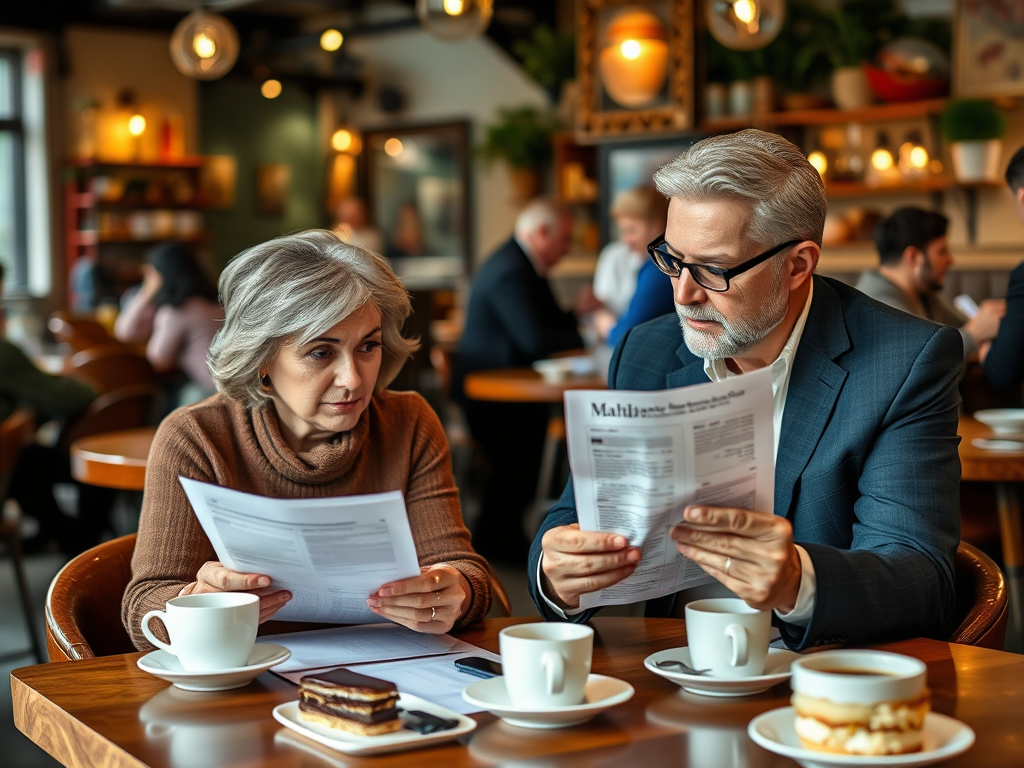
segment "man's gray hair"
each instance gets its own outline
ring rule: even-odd
[[[405,320],[412,312],[408,293],[383,258],[363,248],[345,243],[332,231],[315,229],[282,236],[247,249],[232,259],[220,276],[219,292],[225,315],[224,324],[213,340],[208,353],[208,364],[219,391],[253,409],[270,398],[260,385],[261,372],[287,343],[306,344],[364,306],[372,303],[382,314],[382,361],[376,384],[376,392],[385,389],[419,345],[418,340],[405,338],[400,334]]]
[[[516,237],[521,239],[536,232],[542,227],[546,227],[551,231],[556,231],[562,217],[569,216],[569,212],[565,205],[552,196],[543,196],[532,199],[522,210],[518,215],[515,223],[514,230]]]
[[[820,246],[827,209],[827,199],[821,177],[796,146],[778,135],[752,129],[731,134],[709,137],[696,143],[674,160],[660,168],[654,175],[655,186],[666,197],[697,201],[728,199],[748,203],[752,215],[744,236],[766,248],[793,239],[812,240]]]

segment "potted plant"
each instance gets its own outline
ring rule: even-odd
[[[940,116],[939,127],[946,141],[950,143],[955,177],[960,182],[973,182],[998,179],[1002,146],[1001,138],[1006,130],[1006,116],[993,102],[982,99],[954,99],[949,102]]]
[[[552,137],[558,126],[557,120],[547,112],[531,106],[498,109],[498,122],[485,127],[485,139],[476,152],[487,165],[498,159],[508,165],[515,199],[519,201],[525,201],[535,196],[540,190],[542,169],[550,162],[552,155]]]

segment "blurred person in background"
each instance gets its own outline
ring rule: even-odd
[[[674,305],[671,279],[659,270],[646,253],[647,245],[664,232],[669,202],[651,185],[621,192],[610,208],[620,235],[620,241],[628,250],[630,260],[639,267],[634,280],[635,285],[625,310],[617,314],[607,307],[594,313],[594,323],[600,338],[614,347],[626,332],[641,323],[674,312]],[[599,285],[601,265],[599,261],[594,292],[599,299],[605,287]]]
[[[336,220],[333,230],[343,241],[353,245],[365,248],[379,254],[384,254],[384,243],[380,232],[370,224],[366,205],[361,198],[351,196],[343,199],[338,203],[336,210]]]
[[[146,342],[146,356],[159,374],[180,370],[187,379],[178,385],[171,399],[171,406],[192,404],[215,393],[215,387],[206,363],[207,352],[213,337],[221,326],[224,315],[218,302],[216,289],[198,264],[188,246],[175,242],[165,242],[148,251],[143,269],[143,282],[128,299],[114,326],[116,339],[128,343]]]
[[[900,209],[881,221],[875,231],[875,241],[881,263],[877,270],[865,271],[855,287],[875,300],[919,317],[959,329],[963,340],[965,369],[968,362],[978,357],[980,347],[996,336],[1005,307],[1004,300],[983,300],[975,317],[968,318],[948,303],[940,292],[944,286],[946,274],[954,260],[949,248],[947,233],[948,219],[942,214],[910,207]]]

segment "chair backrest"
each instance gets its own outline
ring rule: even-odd
[[[65,425],[59,439],[59,445],[65,451],[69,450],[70,443],[76,439],[95,434],[151,426],[154,422],[155,409],[159,399],[159,389],[153,384],[133,384],[101,395],[93,401],[83,414]]]
[[[131,577],[131,560],[136,538],[135,533],[100,544],[82,553],[68,562],[54,578],[47,593],[45,606],[46,642],[50,661],[67,661],[132,652],[136,650],[121,621],[120,610],[124,591]]]
[[[8,476],[13,469],[22,448],[31,441],[35,430],[34,416],[31,410],[24,408],[18,408],[0,423],[0,491],[3,491],[2,480]]]
[[[1003,650],[1008,616],[1008,599],[1005,581],[1002,572],[993,560],[971,544],[961,541],[958,547],[955,560],[956,598],[956,612],[957,626],[948,642]]]
[[[48,322],[48,327],[51,333],[60,341],[67,343],[75,352],[104,344],[116,341],[103,325],[94,319],[81,317],[65,311],[57,311],[52,314]]]
[[[98,392],[105,393],[133,384],[153,384],[156,380],[156,373],[148,359],[129,346],[118,342],[111,342],[76,352],[69,361],[65,372],[69,375],[84,379],[91,383]]]

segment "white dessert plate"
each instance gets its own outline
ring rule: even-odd
[[[976,419],[992,428],[995,433],[1002,435],[1007,434],[1024,433],[1024,409],[991,409],[978,411],[973,414]]]
[[[648,670],[679,685],[691,693],[708,696],[729,697],[745,696],[761,693],[784,681],[790,677],[790,664],[800,655],[787,649],[769,648],[763,675],[737,678],[726,678],[687,674],[668,668],[663,669],[655,666],[656,661],[677,660],[692,666],[691,659],[688,647],[681,647],[658,652],[646,658],[644,664]]]
[[[575,726],[585,723],[600,713],[631,698],[635,689],[627,682],[608,676],[590,674],[584,692],[585,702],[578,705],[539,709],[527,709],[514,706],[508,696],[503,677],[499,676],[470,684],[463,691],[462,696],[468,703],[490,712],[510,724],[524,728],[549,729]]]
[[[534,362],[532,366],[535,371],[541,374],[544,379],[550,382],[558,382],[571,375],[584,376],[596,373],[596,363],[590,355],[578,355],[558,358],[545,359]]]
[[[1011,452],[1015,451],[1024,452],[1024,440],[991,439],[977,438],[971,440],[973,446],[986,450],[1008,451]]]
[[[300,717],[298,700],[276,706],[273,711],[274,718],[283,725],[323,745],[351,755],[373,755],[418,748],[452,740],[475,729],[477,725],[475,720],[411,694],[401,693],[397,704],[404,709],[420,711],[458,721],[457,725],[450,729],[428,734],[422,734],[403,728],[396,732],[370,736],[360,735],[333,728],[318,722],[307,722]]]
[[[255,643],[247,666],[236,668],[201,672],[184,670],[179,661],[174,655],[162,650],[154,651],[138,659],[137,664],[140,669],[163,679],[184,690],[195,691],[217,691],[233,689],[246,685],[261,673],[290,658],[291,651],[282,646],[269,643]]]
[[[878,766],[882,768],[926,766],[953,758],[969,749],[975,741],[974,731],[964,723],[942,714],[931,712],[926,715],[923,731],[923,748],[920,752],[897,755],[875,756],[845,755],[819,752],[803,748],[794,728],[795,712],[794,707],[785,707],[766,712],[754,718],[748,725],[748,734],[755,743],[770,751],[793,759],[805,768],[833,768],[837,766]]]

